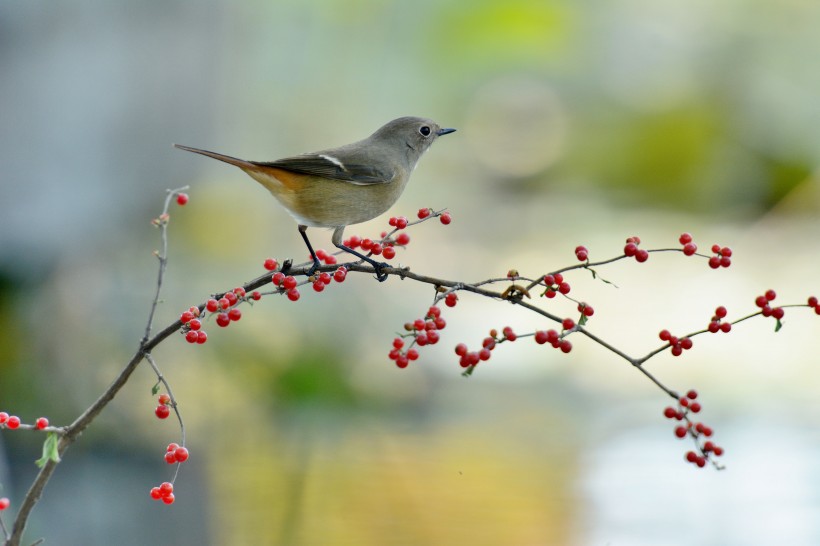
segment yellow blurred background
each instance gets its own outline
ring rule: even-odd
[[[510,267],[532,276],[575,263],[573,248],[584,243],[594,261],[619,254],[626,236],[639,234],[648,248],[675,246],[679,233],[690,230],[704,252],[715,242],[734,248],[733,266],[720,272],[677,254],[654,254],[645,265],[626,260],[598,271],[616,287],[574,272],[572,295],[596,307],[589,329],[635,357],[656,348],[660,328],[682,333],[705,327],[718,304],[734,319],[754,310],[754,297],[773,287],[782,303],[800,303],[819,290],[820,159],[820,4],[811,0],[703,1],[430,0],[202,1],[53,3],[38,0],[0,3],[0,330],[0,408],[29,421],[46,414],[55,425],[69,423],[107,386],[139,344],[153,293],[158,235],[150,225],[168,188],[191,184],[189,205],[171,210],[169,267],[157,326],[169,324],[187,307],[260,275],[265,257],[304,257],[295,225],[267,193],[239,171],[171,148],[174,142],[265,161],[361,139],[392,118],[418,114],[459,129],[424,156],[404,196],[388,215],[347,231],[369,237],[387,228],[387,216],[448,207],[454,224],[425,223],[409,231],[412,241],[396,260],[419,272],[468,282],[503,275]],[[154,418],[153,373],[143,366],[103,415],[68,452],[34,513],[28,536],[52,544],[316,544],[639,545],[820,543],[820,375],[817,370],[818,317],[807,309],[788,309],[781,332],[764,319],[739,324],[729,335],[700,336],[682,358],[660,355],[646,366],[673,389],[697,388],[728,470],[698,470],[682,460],[689,445],[675,439],[662,411],[668,399],[627,363],[583,338],[568,356],[527,340],[503,345],[466,380],[451,350],[458,341],[476,347],[489,329],[509,325],[521,333],[552,326],[512,306],[463,295],[457,308],[445,310],[443,340],[402,371],[386,358],[396,331],[425,312],[434,292],[413,282],[354,276],[320,294],[305,289],[299,303],[266,297],[227,330],[208,323],[209,342],[199,347],[172,338],[153,353],[180,402],[192,455],[179,474],[176,503],[168,508],[149,499],[148,489],[172,476],[162,457],[166,443],[180,440],[175,424]],[[40,436],[4,431],[0,437],[0,494],[19,504],[34,474]],[[574,315],[574,305],[558,298],[545,305],[558,316]],[[330,234],[312,229],[313,244],[327,249]]]

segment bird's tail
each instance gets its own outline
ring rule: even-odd
[[[178,144],[173,144],[176,148],[210,157],[244,169],[254,169],[256,166],[252,163],[248,161],[217,153],[201,149],[193,148]]]

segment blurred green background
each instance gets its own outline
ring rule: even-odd
[[[616,255],[627,236],[639,234],[647,247],[675,247],[678,234],[690,230],[703,251],[716,241],[736,250],[732,268],[714,272],[702,261],[671,254],[654,254],[647,264],[620,262],[600,271],[619,288],[573,273],[573,295],[596,307],[590,329],[634,356],[657,348],[660,328],[683,332],[704,328],[717,305],[727,305],[732,319],[752,311],[754,297],[773,287],[783,302],[800,303],[818,287],[820,115],[820,4],[812,0],[570,2],[556,0],[228,2],[222,0],[58,3],[0,2],[0,408],[31,422],[40,415],[67,424],[97,397],[133,353],[142,334],[154,285],[158,234],[148,222],[159,213],[165,189],[190,184],[191,203],[172,210],[169,271],[157,325],[167,325],[189,306],[261,274],[263,259],[304,255],[294,223],[262,189],[236,169],[172,149],[173,141],[261,161],[349,142],[404,114],[426,116],[460,131],[435,144],[392,213],[411,216],[419,207],[450,208],[454,224],[427,223],[411,231],[412,243],[397,259],[415,271],[469,282],[504,274],[511,266],[531,275],[574,263],[573,247],[585,243],[594,260]],[[787,310],[784,330],[774,335],[771,320],[745,322],[727,335],[701,336],[681,359],[661,354],[647,366],[674,389],[698,388],[717,442],[726,448],[726,472],[695,469],[681,460],[686,449],[660,414],[668,399],[625,362],[581,338],[569,357],[527,341],[501,346],[470,380],[462,378],[451,348],[460,341],[476,346],[489,329],[510,325],[519,333],[549,326],[516,308],[463,295],[438,346],[423,348],[420,360],[400,371],[386,358],[394,332],[426,310],[433,290],[394,278],[383,284],[358,274],[318,295],[307,289],[298,303],[265,298],[228,330],[206,325],[211,340],[201,347],[172,338],[154,353],[182,406],[192,455],[177,481],[177,502],[169,508],[149,499],[147,490],[172,475],[161,454],[179,430],[153,416],[152,372],[143,366],[104,414],[68,453],[32,517],[29,540],[45,535],[49,544],[344,544],[631,545],[820,543],[820,450],[817,354],[818,318],[805,309]],[[0,436],[0,493],[17,505],[31,482],[41,437],[4,431]],[[386,216],[347,231],[371,236],[386,228]],[[562,317],[575,313],[570,302],[553,300],[548,308]],[[328,247],[329,233],[312,230],[315,246]]]

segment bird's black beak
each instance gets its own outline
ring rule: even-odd
[[[436,133],[437,136],[440,136],[452,133],[456,131],[456,129],[452,128],[441,128],[443,129],[439,129]]]

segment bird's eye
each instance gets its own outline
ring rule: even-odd
[[[420,127],[419,132],[422,136],[427,137],[431,134],[431,129],[430,127],[425,125],[425,126]]]

